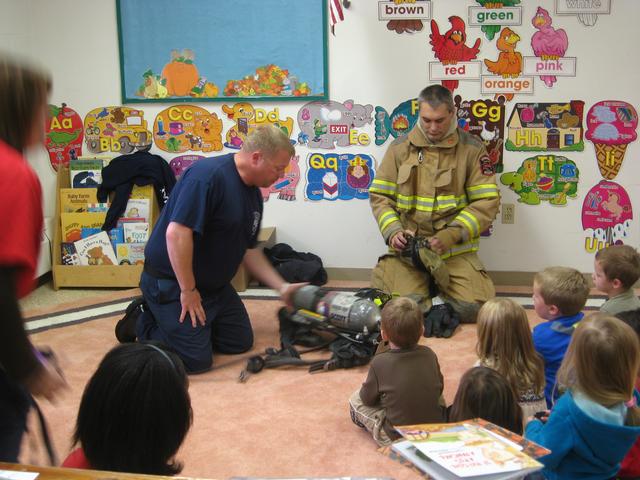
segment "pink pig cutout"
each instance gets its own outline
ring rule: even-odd
[[[278,200],[294,201],[296,198],[296,188],[300,178],[299,162],[299,158],[296,154],[291,160],[285,171],[284,175],[268,188],[260,188],[264,202],[268,201],[271,193],[278,193]]]

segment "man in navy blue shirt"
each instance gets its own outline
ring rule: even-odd
[[[290,304],[292,293],[303,284],[288,285],[276,271],[256,245],[262,217],[263,205],[259,187],[268,187],[282,175],[295,151],[286,135],[277,127],[265,126],[254,129],[238,153],[200,160],[187,170],[173,189],[145,249],[145,268],[141,278],[140,287],[150,311],[142,314],[135,325],[138,340],[158,340],[173,348],[181,358],[190,373],[205,371],[211,367],[213,350],[224,353],[241,353],[250,349],[253,343],[253,331],[244,305],[230,283],[241,262],[255,278],[279,292],[283,301]]]

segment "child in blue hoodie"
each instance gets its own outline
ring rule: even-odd
[[[640,343],[634,331],[627,325],[613,317],[602,314],[593,314],[581,322],[576,329],[558,374],[558,384],[566,391],[555,404],[547,421],[533,420],[528,423],[525,432],[525,437],[549,449],[553,452],[539,459],[545,466],[543,473],[547,479],[580,480],[610,479],[616,476],[621,461],[640,433],[640,413],[633,395],[636,375],[640,366]]]
[[[583,275],[578,271],[572,268],[555,266],[547,268],[535,275],[533,287],[533,301],[536,314],[547,322],[538,325],[533,329],[532,336],[535,349],[542,357],[544,361],[545,379],[545,396],[547,407],[551,408],[558,392],[555,388],[557,372],[563,359],[575,328],[584,316],[580,311],[584,308],[589,292],[589,287]]]

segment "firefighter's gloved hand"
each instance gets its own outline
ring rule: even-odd
[[[420,236],[416,237],[410,236],[407,239],[407,243],[401,253],[401,258],[421,271],[428,273],[435,281],[440,290],[444,290],[448,287],[450,279],[447,267],[439,254],[431,248],[430,243],[433,239],[429,240],[425,237]],[[430,295],[437,295],[437,291]]]

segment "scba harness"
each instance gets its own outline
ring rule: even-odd
[[[307,366],[310,373],[353,367],[367,364],[373,356],[380,341],[380,309],[392,296],[376,289],[362,289],[354,293],[331,291],[308,285],[294,295],[294,305],[297,309],[292,313],[283,307],[279,312],[281,349],[267,348],[264,355],[258,355],[250,358],[245,369],[240,376],[240,381],[244,382],[250,373],[257,373],[266,368],[276,368],[282,366]],[[328,349],[332,355],[326,359],[304,360],[301,356],[308,353]],[[296,345],[307,348],[299,350]]]

